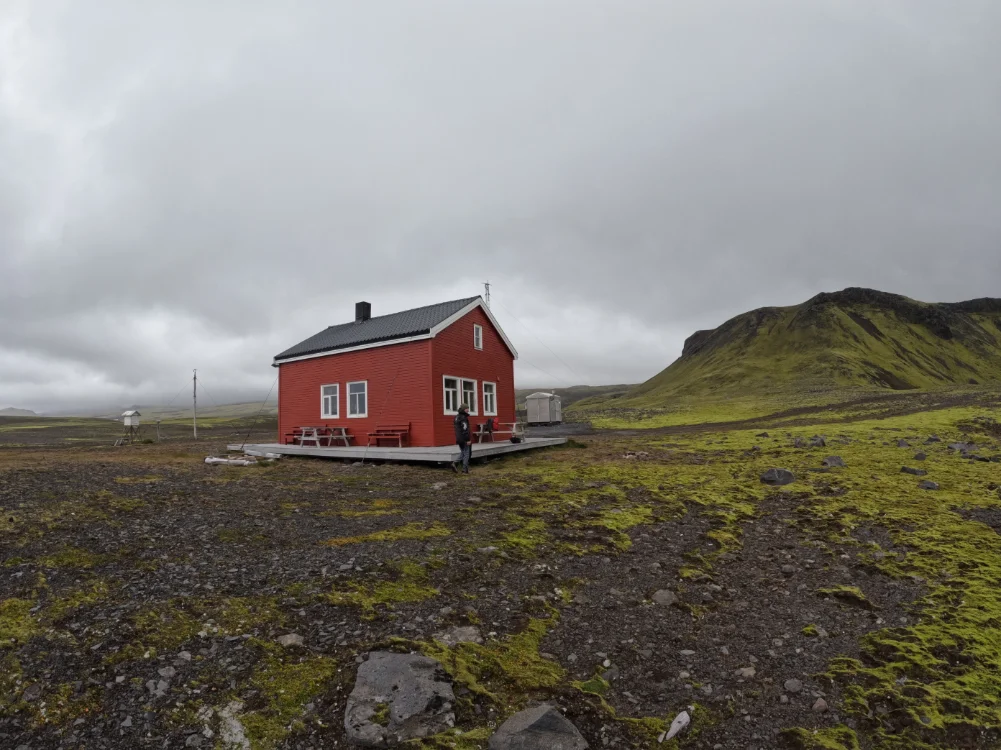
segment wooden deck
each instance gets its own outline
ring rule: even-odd
[[[232,444],[227,447],[231,451],[243,450],[249,453],[269,453],[287,456],[308,456],[363,461],[381,461],[448,463],[459,459],[458,446],[410,447],[391,447],[339,446],[327,447],[284,445],[275,443],[249,444]],[[472,444],[472,459],[476,459],[564,444],[568,439],[561,437],[547,438],[527,438],[522,443],[501,442]]]

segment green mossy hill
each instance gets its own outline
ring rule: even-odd
[[[839,292],[821,294],[797,306],[763,308],[739,315],[713,330],[695,332],[686,342],[681,357],[661,373],[615,400],[616,408],[656,408],[680,397],[805,392],[821,389],[908,390],[967,384],[1001,383],[1001,299],[982,299],[957,303],[929,304],[874,290],[851,288]],[[583,409],[601,408],[600,398],[580,403]]]

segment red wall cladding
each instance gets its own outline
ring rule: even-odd
[[[433,338],[432,365],[432,412],[434,416],[434,434],[438,445],[454,444],[453,416],[444,414],[443,376],[477,380],[477,415],[470,417],[472,425],[484,422],[482,382],[486,381],[497,383],[498,419],[502,422],[515,422],[514,357],[481,308],[476,308]],[[483,327],[483,350],[477,350],[474,346],[474,323]]]
[[[296,426],[344,426],[354,436],[353,445],[367,445],[367,433],[382,424],[411,423],[411,446],[434,445],[434,430],[430,405],[430,386],[431,340],[423,340],[285,363],[279,366],[279,441]],[[368,418],[348,418],[348,382],[368,380]],[[339,419],[325,419],[321,417],[321,385],[339,384]]]

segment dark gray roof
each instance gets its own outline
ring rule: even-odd
[[[365,344],[390,341],[429,333],[431,329],[478,299],[479,296],[441,303],[373,318],[360,323],[352,322],[329,327],[275,356],[276,361],[294,357],[333,351]]]

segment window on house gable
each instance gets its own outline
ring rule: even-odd
[[[496,384],[489,382],[483,382],[483,404],[485,416],[497,416],[496,390]]]
[[[479,350],[483,350],[483,327],[479,325],[474,324],[473,328],[474,334],[474,347]]]
[[[459,400],[459,390],[458,379],[449,377],[443,377],[444,399],[444,412],[447,414],[456,414],[458,410]]]
[[[348,417],[359,418],[367,417],[367,381],[359,381],[347,383],[348,393]]]
[[[321,385],[321,418],[326,419],[337,419],[339,416],[339,384]]]

